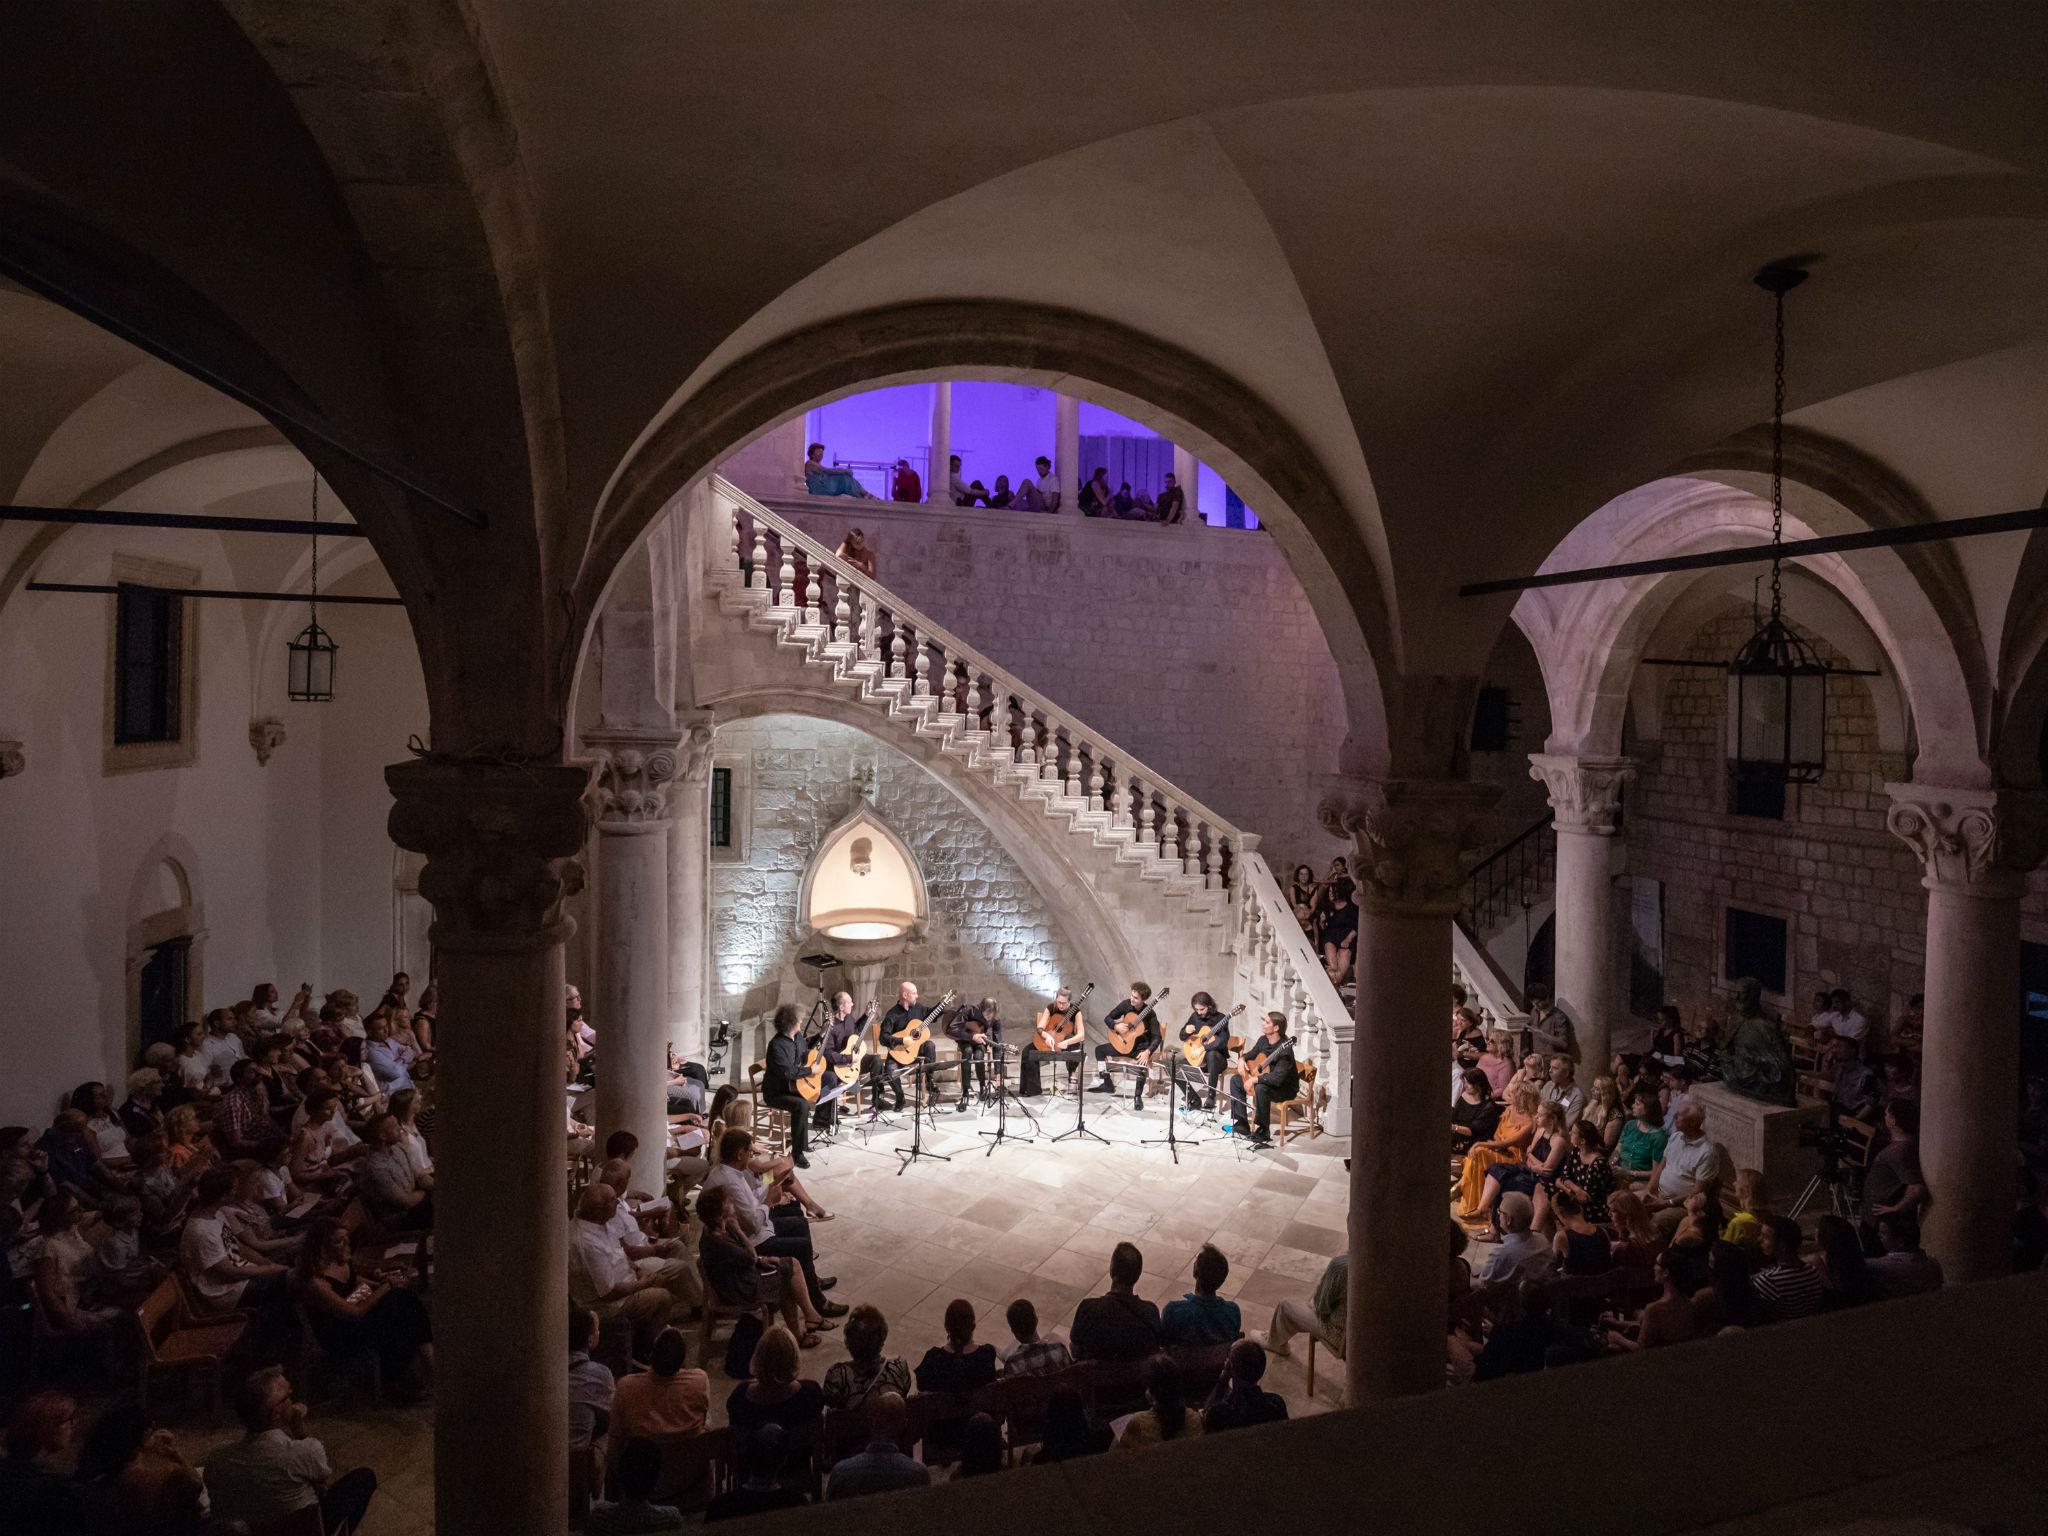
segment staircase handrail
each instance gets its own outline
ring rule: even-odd
[[[1467,988],[1469,1004],[1475,1004],[1484,1027],[1519,1028],[1527,1017],[1526,1002],[1520,989],[1506,973],[1461,916],[1453,921],[1453,977]]]
[[[1352,1014],[1302,928],[1268,863],[1255,851],[1246,854],[1241,862],[1241,898],[1247,910],[1263,913],[1272,926],[1277,944],[1294,971],[1313,1008],[1323,1020],[1348,1020]]]
[[[1257,840],[1118,745],[1108,736],[1057,705],[891,590],[841,558],[823,544],[720,475],[710,477],[712,491],[802,550],[807,560],[829,570],[841,584],[864,593],[922,638],[941,645],[948,655],[987,675],[995,686],[1065,730],[1072,743],[1089,742],[1104,750],[1113,750],[1119,767],[1136,776],[1150,792],[1194,821],[1206,823],[1213,835],[1229,839],[1234,860],[1242,861],[1256,845]],[[711,541],[714,559],[718,547]]]

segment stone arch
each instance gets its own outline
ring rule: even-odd
[[[1138,419],[1196,451],[1251,497],[1300,579],[1335,657],[1345,694],[1350,736],[1342,758],[1347,771],[1386,771],[1391,762],[1388,704],[1397,658],[1384,563],[1294,427],[1267,403],[1212,365],[1148,334],[1080,312],[1009,302],[948,301],[910,304],[839,318],[780,338],[727,367],[649,427],[607,485],[575,585],[575,605],[586,646],[590,624],[627,552],[684,488],[745,443],[809,408],[871,388],[936,379],[988,379],[1049,385]]]
[[[1985,780],[1982,720],[1981,651],[1957,650],[1954,637],[1975,638],[1975,622],[1898,558],[1902,551],[1814,557],[1797,563],[1846,601],[1882,649],[1907,700],[1921,756],[1918,772],[1943,782],[1976,783]],[[1538,652],[1551,700],[1554,729],[1548,750],[1576,754],[1618,753],[1623,715],[1643,648],[1671,608],[1704,577],[1683,571],[1525,592],[1513,615]],[[1769,534],[1769,508],[1733,473],[1725,477],[1675,476],[1648,483],[1607,504],[1573,530],[1544,563],[1545,570],[1654,558],[1763,542]],[[1788,483],[1787,538],[1798,538],[1872,525],[1830,496]]]
[[[907,735],[902,739],[879,736],[859,705],[838,695],[785,686],[741,685],[703,700],[718,725],[770,715],[790,715],[827,721],[857,730],[915,762],[975,814],[1022,870],[1094,976],[1113,986],[1116,979],[1141,973],[1137,953],[1125,935],[1121,918],[1069,863],[1048,848],[1032,823],[1045,819],[1013,799],[1005,800],[964,772],[926,737]]]

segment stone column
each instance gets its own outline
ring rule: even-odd
[[[2014,1113],[2019,1091],[2020,909],[2027,874],[2041,859],[2048,822],[2042,792],[1992,791],[1907,783],[1889,785],[1888,827],[1922,859],[1927,900],[1924,1045],[1919,1154],[1931,1200],[1923,1227],[1925,1249],[1940,1262],[1950,1284],[1992,1278],[2008,1271],[2016,1144]]]
[[[931,426],[931,461],[926,489],[928,505],[950,509],[953,505],[950,489],[949,463],[952,450],[952,388],[950,380],[935,382]]]
[[[673,811],[668,824],[668,869],[670,948],[670,1036],[679,1052],[702,1063],[708,1044],[708,962],[709,820],[713,727],[705,720],[690,725],[682,739],[680,773],[671,788]]]
[[[668,909],[668,790],[677,768],[675,732],[607,728],[584,737],[597,769],[596,987],[591,1012],[597,1029],[596,1128],[599,1147],[617,1130],[631,1131],[640,1141],[633,1162],[633,1187],[659,1192],[663,1185],[666,1120],[666,1050],[669,1040],[669,964],[672,939]]]
[[[1441,1024],[1451,972],[1451,926],[1463,886],[1459,854],[1496,789],[1459,781],[1339,780],[1321,803],[1324,828],[1352,844],[1361,900],[1351,1104],[1355,1127],[1350,1188],[1347,1378],[1351,1403],[1436,1389],[1442,1385],[1447,1273],[1445,1176],[1450,1148],[1446,1103],[1447,1048]]]
[[[1186,500],[1186,520],[1188,526],[1201,526],[1201,519],[1197,508],[1198,482],[1198,466],[1195,456],[1191,450],[1177,444],[1173,447],[1173,472]]]
[[[1636,777],[1636,765],[1624,758],[1531,754],[1531,777],[1545,784],[1554,816],[1556,847],[1555,1000],[1575,1025],[1582,1083],[1607,1070],[1613,1023],[1622,1005],[1616,987],[1618,934],[1612,896],[1617,815],[1622,787]]]
[[[589,826],[587,766],[460,762],[430,757],[386,768],[395,803],[388,825],[394,843],[427,856],[418,887],[436,911],[432,934],[443,1006],[437,1031],[435,1399],[436,1528],[446,1536],[500,1536],[503,1532],[562,1533],[566,1526],[566,1245],[562,941],[574,930],[564,902],[582,886],[579,855]]]
[[[1060,509],[1061,514],[1080,515],[1079,493],[1081,486],[1079,412],[1079,398],[1060,393],[1055,399],[1055,470],[1061,485],[1062,503]]]

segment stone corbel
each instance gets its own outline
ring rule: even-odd
[[[1466,878],[1462,855],[1474,846],[1473,834],[1480,819],[1498,797],[1498,787],[1459,780],[1395,780],[1344,778],[1328,781],[1318,811],[1326,832],[1353,844],[1352,868],[1362,905],[1372,909],[1411,914],[1455,914],[1461,902]]]
[[[585,736],[585,744],[596,767],[595,810],[600,831],[631,834],[664,827],[669,815],[669,786],[683,766],[675,732],[610,730]]]
[[[708,781],[713,761],[714,726],[708,719],[692,723],[685,729],[678,747],[679,768],[675,775],[677,780],[687,783],[702,783]]]
[[[0,780],[21,775],[25,770],[25,756],[22,743],[16,740],[0,740]]]
[[[1622,789],[1637,777],[1637,765],[1628,758],[1539,754],[1530,755],[1530,776],[1546,787],[1557,831],[1610,836],[1616,831]]]
[[[273,716],[251,721],[248,730],[249,742],[256,754],[259,766],[266,766],[275,752],[288,739],[283,722]]]
[[[1959,788],[1908,782],[1886,785],[1891,801],[1886,826],[1921,859],[1925,888],[2015,899],[2024,894],[2026,877],[2048,851],[2048,792]]]

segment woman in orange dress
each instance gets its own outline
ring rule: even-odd
[[[1466,1155],[1459,1180],[1460,1217],[1473,1218],[1479,1217],[1487,1170],[1500,1163],[1521,1161],[1534,1134],[1540,1100],[1536,1088],[1520,1083],[1510,1090],[1508,1107],[1502,1114],[1493,1139],[1476,1143]]]

